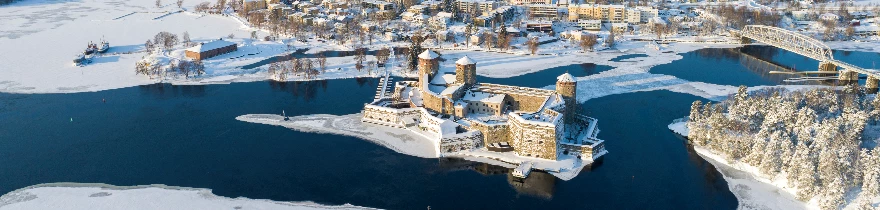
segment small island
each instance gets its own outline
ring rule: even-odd
[[[243,121],[284,126],[302,131],[334,133],[364,138],[402,153],[423,157],[455,157],[513,168],[511,172],[515,177],[526,178],[532,170],[545,171],[565,180],[575,177],[583,167],[592,163],[607,154],[603,140],[597,138],[599,130],[597,126],[598,120],[582,114],[576,99],[578,86],[574,77],[566,72],[557,78],[555,90],[522,87],[476,82],[476,68],[477,62],[466,56],[457,59],[454,72],[445,72],[439,70],[440,54],[427,50],[418,55],[418,80],[392,82],[388,75],[381,79],[374,100],[365,104],[362,114],[355,116],[341,116],[323,115],[290,117],[273,115],[246,115],[236,118]]]

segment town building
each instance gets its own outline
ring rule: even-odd
[[[257,10],[266,9],[267,7],[266,1],[262,0],[243,0],[243,6],[246,11],[253,11]]]
[[[573,22],[579,20],[601,20],[602,22],[609,23],[607,22],[615,23],[624,22],[624,19],[627,14],[625,9],[627,8],[622,5],[605,5],[585,4],[575,5],[573,4],[568,6],[568,19]]]
[[[185,56],[192,59],[197,60],[202,60],[219,55],[231,52],[237,50],[237,45],[234,43],[220,39],[205,43],[200,43],[193,47],[187,48],[185,51]]]
[[[526,8],[529,10],[529,18],[535,19],[536,18],[540,18],[554,20],[558,20],[560,17],[560,8],[556,6],[552,5],[531,5]]]
[[[432,51],[427,50],[418,56],[418,80],[400,82],[380,87],[394,90],[379,90],[383,93],[392,92],[391,96],[383,96],[364,106],[362,121],[364,122],[410,130],[436,142],[438,153],[445,154],[468,151],[478,149],[501,152],[508,150],[495,150],[501,147],[508,148],[512,155],[550,160],[558,160],[564,157],[582,159],[591,161],[605,154],[604,141],[596,138],[598,133],[597,120],[580,114],[576,99],[577,93],[577,82],[570,74],[566,73],[558,77],[556,83],[556,91],[552,90],[485,83],[478,83],[476,74],[477,62],[466,55],[455,62],[455,70],[451,72],[440,71],[439,66],[440,55]]]

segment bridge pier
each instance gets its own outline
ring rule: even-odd
[[[868,93],[878,93],[878,83],[880,83],[880,78],[879,78],[876,76],[869,76],[867,80],[866,81],[866,88]]]
[[[818,69],[820,71],[837,71],[837,66],[834,64],[830,62],[825,61],[821,61]]]
[[[839,85],[846,85],[851,84],[858,83],[858,72],[853,71],[844,69],[844,70],[839,71],[838,77],[839,81]]]

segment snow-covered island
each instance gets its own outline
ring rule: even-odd
[[[789,91],[782,89],[768,89],[751,93],[743,86],[734,97],[714,105],[694,102],[690,116],[677,120],[668,126],[670,130],[688,138],[697,153],[716,167],[724,177],[743,209],[870,209],[880,207],[880,152],[875,148],[880,141],[880,97],[862,94],[855,86],[850,86],[844,90],[820,89]]]
[[[160,185],[126,186],[116,186],[104,184],[70,183],[51,183],[32,186],[10,192],[0,197],[0,210],[28,210],[61,209],[74,210],[152,209],[178,209],[201,210],[232,209],[300,210],[316,210],[329,209],[352,210],[365,210],[374,208],[359,207],[348,204],[337,206],[328,206],[310,202],[283,202],[260,199],[236,198],[231,198],[214,195],[210,189],[176,187]]]
[[[426,50],[418,56],[418,80],[393,82],[389,76],[382,78],[374,101],[366,104],[361,115],[341,116],[308,116],[292,117],[272,115],[246,115],[236,118],[243,121],[284,126],[307,131],[330,132],[364,138],[402,153],[423,157],[457,157],[506,166],[517,166],[512,172],[515,176],[526,178],[531,170],[545,171],[565,180],[575,177],[582,168],[605,155],[604,140],[598,139],[598,120],[579,113],[580,108],[577,104],[577,80],[567,72],[557,78],[555,91],[543,89],[481,83],[476,82],[477,61],[465,56],[456,60],[454,72],[440,71],[440,55],[431,50]],[[355,120],[355,116],[360,116],[360,120]]]

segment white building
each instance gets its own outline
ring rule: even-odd
[[[577,22],[579,27],[584,30],[597,31],[601,30],[601,28],[602,22],[599,20],[578,20],[578,22]]]

